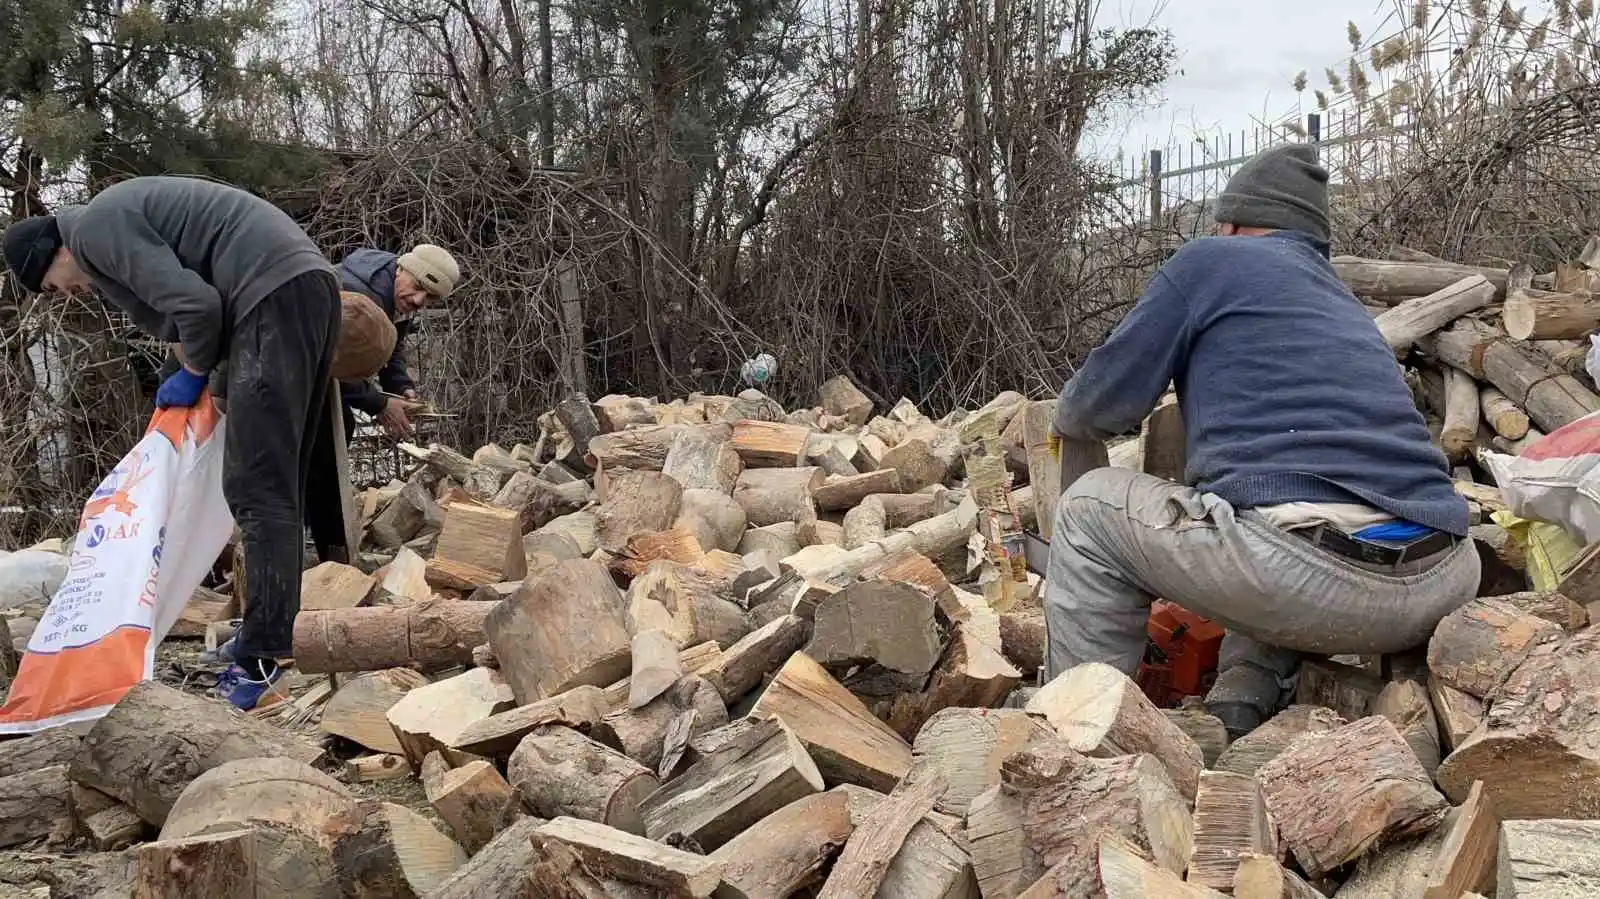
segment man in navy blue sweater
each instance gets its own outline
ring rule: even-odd
[[[1080,663],[1104,661],[1132,675],[1142,659],[1149,606],[1159,596],[1227,627],[1217,683],[1206,704],[1236,734],[1247,732],[1277,711],[1291,686],[1301,653],[1387,653],[1424,645],[1439,620],[1475,594],[1480,573],[1464,500],[1454,493],[1444,456],[1434,447],[1391,351],[1364,309],[1338,278],[1329,260],[1327,175],[1309,144],[1264,152],[1240,168],[1216,203],[1217,235],[1188,243],[1160,269],[1127,317],[1063,388],[1052,429],[1067,439],[1101,440],[1135,430],[1173,382],[1187,435],[1186,485],[1115,467],[1090,471],[1067,489],[1057,507],[1046,593],[1050,677]]]

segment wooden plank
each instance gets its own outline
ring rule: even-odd
[[[353,496],[353,479],[350,472],[348,453],[338,381],[330,380],[328,398],[325,403],[335,458],[336,472],[334,483],[338,487],[344,539],[344,559],[335,561],[353,561],[361,545],[361,519]]]
[[[1482,782],[1475,782],[1465,802],[1452,812],[1443,842],[1436,856],[1423,899],[1456,899],[1464,891],[1485,891],[1494,888],[1500,822],[1483,790]]]

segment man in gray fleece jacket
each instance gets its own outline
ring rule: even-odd
[[[330,368],[340,329],[341,304],[334,270],[313,242],[287,215],[262,199],[221,183],[182,177],[140,177],[107,188],[86,204],[15,222],[5,232],[6,264],[24,287],[35,292],[79,293],[96,290],[149,334],[180,346],[182,366],[162,383],[155,398],[159,407],[189,407],[199,402],[213,370],[226,366],[225,496],[243,534],[250,597],[241,631],[220,657],[233,663],[218,679],[218,693],[243,710],[282,696],[272,687],[281,675],[275,659],[292,654],[292,625],[298,610],[303,547],[302,504],[314,437],[329,398]]]

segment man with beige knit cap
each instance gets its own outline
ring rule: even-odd
[[[357,249],[345,257],[338,270],[342,289],[366,295],[384,309],[396,326],[397,339],[392,357],[378,374],[377,382],[342,382],[341,387],[347,436],[353,432],[353,407],[372,415],[394,438],[408,437],[412,428],[406,413],[415,409],[416,389],[407,371],[403,345],[413,317],[436,299],[444,299],[452,293],[460,276],[459,266],[451,254],[439,246],[423,243],[400,255],[372,248]]]

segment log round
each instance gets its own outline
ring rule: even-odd
[[[570,816],[603,823],[632,834],[644,834],[644,823],[639,809],[645,798],[660,786],[655,776],[645,767],[609,747],[588,739],[570,728],[547,724],[536,729],[524,738],[508,760],[508,780],[516,787],[533,813],[544,818]]]

